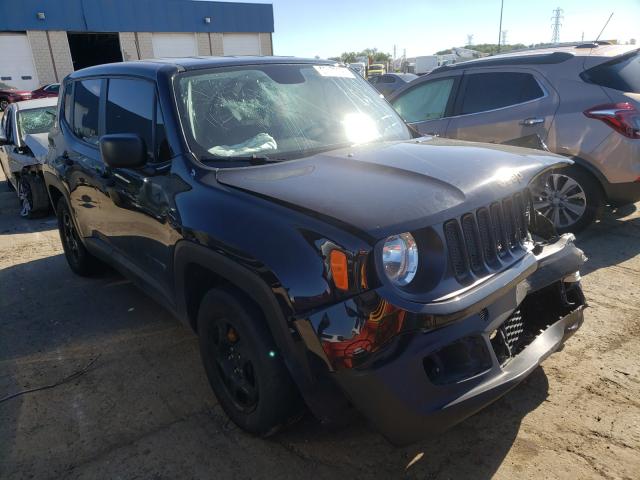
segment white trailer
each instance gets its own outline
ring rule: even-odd
[[[429,73],[433,70],[439,66],[438,59],[438,55],[431,55],[429,56],[420,56],[416,57],[415,62],[415,74],[420,75]]]

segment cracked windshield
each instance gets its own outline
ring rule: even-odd
[[[193,150],[203,159],[236,159],[254,155],[276,160],[294,158],[355,144],[410,139],[410,132],[392,108],[385,102],[360,78],[348,68],[330,65],[261,65],[192,75],[184,76],[178,82],[178,95],[185,120],[185,129]]]
[[[55,121],[55,106],[45,108],[20,111],[18,114],[18,122],[21,135],[44,133],[49,132]]]

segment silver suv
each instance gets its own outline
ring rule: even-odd
[[[633,46],[590,43],[577,46],[527,51],[484,58],[441,68],[412,82],[391,97],[390,101],[403,118],[421,133],[471,141],[480,141],[546,149],[574,160],[574,165],[552,173],[543,180],[534,193],[535,207],[552,221],[560,232],[581,230],[594,221],[604,204],[620,205],[640,201],[640,50]]]

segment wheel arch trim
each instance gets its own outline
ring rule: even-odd
[[[314,380],[306,354],[306,349],[303,342],[295,342],[281,308],[274,294],[266,282],[255,273],[220,253],[214,251],[207,247],[188,240],[182,240],[176,244],[174,257],[175,289],[177,312],[181,320],[195,331],[194,320],[189,317],[186,287],[186,277],[188,265],[195,264],[228,281],[233,287],[237,288],[253,300],[263,314],[276,345],[283,357],[284,362],[294,381],[298,386],[306,401],[313,388]]]

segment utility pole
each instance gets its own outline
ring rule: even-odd
[[[500,19],[499,24],[499,28],[498,47],[498,53],[500,53],[500,46],[502,31],[502,24],[503,10],[504,0],[501,0]]]
[[[472,34],[467,34],[467,41],[466,45],[469,46],[473,45],[473,39],[474,35]]]
[[[551,42],[554,44],[558,44],[560,39],[560,28],[563,24],[561,22],[564,18],[562,14],[564,10],[558,7],[553,11],[553,15],[551,18],[552,22],[552,38]]]
[[[506,39],[507,37],[507,30],[502,30],[501,35],[501,41],[503,46],[505,46],[507,43]]]
[[[393,50],[393,57],[395,61],[396,58],[396,46],[394,43]]]

